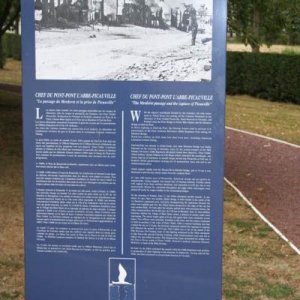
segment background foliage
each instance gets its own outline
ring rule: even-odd
[[[293,45],[300,42],[300,0],[295,0],[228,0],[228,28],[232,35],[235,34],[242,43],[250,45],[254,52],[259,52],[260,46],[264,43],[268,45],[278,42],[282,42]]]
[[[6,56],[5,49],[3,49],[3,37],[6,32],[11,29],[15,29],[18,25],[18,21],[20,16],[20,1],[18,0],[1,0],[0,3],[0,68],[4,68],[5,60]]]

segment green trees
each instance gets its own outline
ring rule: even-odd
[[[286,13],[289,0],[229,0],[228,7],[228,22],[229,30],[235,33],[243,43],[248,44],[252,47],[253,52],[259,52],[259,49],[262,43],[269,45],[279,36],[285,27],[287,14]]]
[[[16,22],[19,18],[20,12],[20,4],[19,0],[1,0],[0,3],[0,68],[3,68],[5,61],[5,55],[3,50],[2,39],[5,32],[9,29],[13,27]]]
[[[292,45],[296,44],[300,44],[300,1],[298,0],[287,0],[287,2],[286,7],[284,11],[284,15],[286,20],[285,29],[288,39],[288,43]]]

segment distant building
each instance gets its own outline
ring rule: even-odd
[[[119,24],[123,23],[132,24],[140,26],[165,28],[174,27],[185,31],[189,30],[189,11],[191,7],[196,9],[199,23],[203,23],[211,22],[211,15],[207,7],[196,0],[35,0],[36,16],[36,22],[44,26],[61,26],[62,24],[66,26],[77,26],[80,24],[87,24],[100,22],[102,23],[115,23]],[[195,2],[198,6],[195,8]]]
[[[36,21],[41,22],[42,25],[55,25],[59,20],[63,19],[68,22],[83,23],[89,23],[101,19],[101,16],[103,16],[103,0],[35,0]]]

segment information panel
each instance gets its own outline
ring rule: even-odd
[[[226,1],[214,0],[22,0],[24,153],[26,287],[26,300],[221,300],[224,130],[225,83]]]

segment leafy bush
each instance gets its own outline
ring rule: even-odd
[[[21,36],[16,34],[14,34],[6,33],[3,37],[3,46],[6,56],[17,60],[21,60]]]
[[[227,57],[227,94],[246,94],[261,98],[272,100],[274,101],[289,102],[300,104],[300,86],[299,82],[300,74],[300,56],[291,54],[287,55],[283,54],[255,53],[237,52],[228,52]]]

